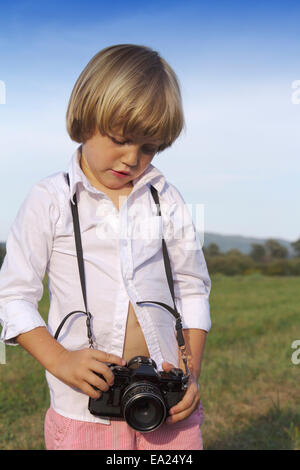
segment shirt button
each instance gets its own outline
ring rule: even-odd
[[[117,329],[122,329],[122,325],[120,324],[116,324]]]

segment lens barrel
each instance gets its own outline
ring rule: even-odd
[[[123,394],[121,401],[121,407],[124,418],[130,427],[140,432],[150,432],[158,428],[165,420],[167,412],[163,397],[158,387],[149,382],[135,382],[127,387]]]

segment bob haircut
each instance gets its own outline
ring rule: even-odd
[[[180,87],[176,74],[164,59],[155,51],[148,47],[129,44],[121,44],[108,47],[97,53],[85,67],[76,81],[69,100],[66,116],[66,124],[68,133],[72,140],[83,144],[98,131],[103,135],[109,135],[117,130],[125,137],[134,137],[138,138],[149,137],[164,143],[159,146],[158,152],[170,147],[180,134],[185,126]]]

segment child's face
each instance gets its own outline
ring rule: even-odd
[[[131,140],[125,138],[117,131],[110,135],[102,135],[98,130],[92,138],[88,139],[82,146],[82,152],[93,174],[99,183],[107,188],[116,190],[132,186],[132,181],[143,173],[154,157],[162,142],[151,138],[136,139],[132,138]],[[124,176],[114,172],[114,170],[126,172],[129,174]]]

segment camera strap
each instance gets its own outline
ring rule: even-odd
[[[92,336],[91,323],[92,316],[90,312],[88,312],[87,305],[87,301],[85,280],[84,267],[82,245],[81,240],[79,219],[78,212],[76,192],[73,198],[74,202],[74,206],[70,199],[70,203],[72,214],[74,230],[76,249],[78,266],[81,286],[85,308],[85,311],[76,310],[71,312],[67,315],[64,318],[57,329],[54,338],[57,339],[60,332],[67,319],[72,315],[76,313],[84,313],[87,317],[86,321],[87,333],[90,348],[94,348],[93,340]],[[69,175],[67,172],[67,182],[70,187]]]
[[[87,305],[85,278],[82,245],[81,240],[79,219],[76,192],[73,197],[74,205],[70,199],[70,203],[72,214],[75,240],[77,257],[80,280],[84,303],[85,307],[85,311],[75,310],[66,315],[55,332],[54,338],[57,339],[60,332],[67,319],[72,315],[76,313],[84,313],[87,317],[86,323],[87,329],[87,334],[90,348],[94,348],[91,326],[92,314],[88,312]],[[185,368],[186,375],[189,374],[184,336],[183,337],[181,317],[176,307],[175,300],[174,287],[170,262],[166,245],[164,238],[162,236],[162,245],[165,268],[168,283],[173,300],[174,308],[162,302],[150,301],[136,302],[137,304],[148,303],[152,303],[157,304],[165,308],[174,316],[176,320],[177,340],[181,355]],[[161,216],[160,204],[157,190],[151,184],[151,193],[157,207],[158,214],[156,215]],[[68,184],[70,187],[69,174],[66,174]]]
[[[162,236],[162,246],[164,262],[167,279],[173,302],[174,308],[164,303],[155,301],[142,301],[136,302],[137,304],[148,303],[152,303],[157,304],[163,307],[169,311],[176,319],[177,341],[185,368],[186,375],[188,375],[189,371],[187,363],[187,356],[186,351],[185,342],[182,330],[182,323],[180,314],[177,309],[175,301],[174,285],[173,280],[169,257],[167,248],[166,243]],[[161,216],[161,212],[160,208],[159,197],[156,188],[151,185],[151,192],[157,208],[157,216]]]

